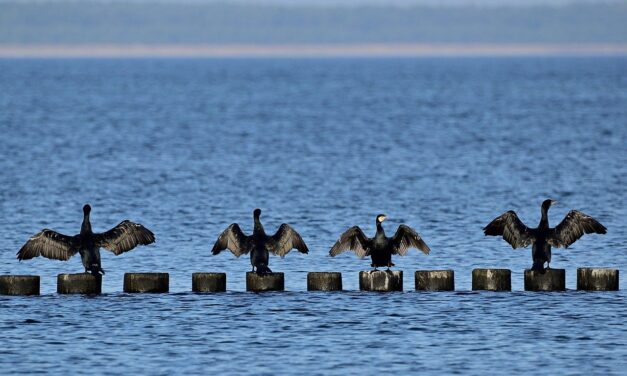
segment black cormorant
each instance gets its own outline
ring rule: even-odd
[[[250,253],[250,258],[253,272],[260,274],[272,273],[268,266],[269,262],[269,253],[283,257],[293,249],[296,249],[302,253],[308,254],[308,249],[301,236],[291,227],[287,224],[282,224],[273,236],[267,236],[260,220],[261,209],[255,209],[253,213],[254,221],[254,226],[253,233],[250,237],[244,234],[237,223],[233,223],[224,230],[218,238],[213,247],[212,252],[215,256],[225,249],[229,249],[236,257]]]
[[[84,215],[80,233],[74,236],[68,236],[49,229],[45,229],[30,238],[17,254],[18,260],[25,260],[40,256],[48,258],[66,261],[79,252],[86,272],[95,275],[104,274],[101,264],[100,250],[101,246],[117,255],[131,250],[138,245],[152,244],[155,240],[154,234],[142,225],[125,220],[110,230],[103,233],[93,233],[89,218],[91,209],[90,205],[84,205],[83,210]]]
[[[547,199],[541,205],[541,219],[537,228],[530,228],[523,224],[514,211],[509,211],[496,218],[483,229],[485,235],[502,236],[514,248],[526,247],[533,243],[532,252],[533,264],[531,269],[545,272],[544,264],[546,261],[548,269],[551,260],[551,246],[567,248],[582,236],[591,233],[605,234],[607,230],[603,225],[593,218],[576,210],[571,210],[556,228],[549,228],[548,209],[558,201]]]
[[[385,215],[381,214],[376,217],[376,224],[377,230],[374,238],[368,238],[358,226],[353,226],[343,233],[333,246],[329,252],[330,256],[335,256],[340,253],[349,250],[353,251],[361,258],[367,256],[371,256],[372,261],[371,265],[376,270],[377,267],[390,267],[395,265],[391,262],[391,254],[405,255],[410,248],[416,248],[429,255],[430,249],[415,230],[403,224],[399,226],[394,236],[390,238],[386,236],[381,223],[386,219]]]

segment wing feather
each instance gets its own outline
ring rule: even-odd
[[[212,249],[212,254],[217,255],[224,249],[228,249],[237,257],[249,253],[252,247],[252,238],[244,234],[237,223],[233,223],[222,232],[215,243]]]
[[[393,248],[393,254],[398,254],[404,256],[410,248],[415,248],[421,250],[424,254],[429,254],[430,249],[417,232],[413,229],[408,226],[401,224],[398,228],[395,234],[391,239]]]
[[[551,232],[547,237],[547,242],[554,247],[562,247],[567,248],[584,235],[592,233],[605,234],[607,231],[606,227],[595,219],[577,210],[571,210],[562,221]]]
[[[511,210],[496,218],[485,227],[483,228],[485,235],[496,236],[501,236],[514,248],[526,247],[533,243],[535,236],[532,230],[530,229],[520,220],[515,212]]]
[[[155,237],[153,233],[142,225],[126,220],[124,220],[112,229],[103,233],[94,234],[94,240],[97,245],[106,249],[118,255],[131,250],[140,245],[147,245],[155,242]]]
[[[17,253],[18,260],[25,260],[40,256],[52,259],[61,260],[68,260],[78,251],[77,246],[77,240],[75,236],[68,236],[49,229],[44,229],[29,239]]]
[[[362,258],[370,254],[369,243],[370,239],[366,237],[362,230],[357,226],[353,226],[343,233],[332,247],[329,253],[332,257],[349,250],[354,252],[358,257]]]
[[[292,227],[287,224],[282,224],[274,235],[269,238],[267,244],[269,251],[278,256],[283,257],[292,249],[296,249],[302,253],[308,254],[308,248],[302,238]]]

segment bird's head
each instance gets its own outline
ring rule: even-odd
[[[377,214],[376,221],[377,223],[381,223],[386,220],[387,216],[383,214],[379,214],[378,216]]]
[[[548,210],[552,205],[557,204],[557,201],[552,199],[548,199],[544,201],[543,200],[542,207],[543,209]]]
[[[261,210],[257,208],[258,209],[255,209],[253,213],[254,217],[255,218],[259,218],[261,214]]]
[[[89,215],[91,210],[91,206],[88,204],[87,204],[83,206],[83,211],[84,215]]]

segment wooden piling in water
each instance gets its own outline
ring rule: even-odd
[[[415,289],[418,291],[454,291],[454,270],[420,270],[415,272]]]
[[[284,273],[281,272],[277,273],[272,273],[258,274],[255,272],[246,272],[246,290],[254,292],[277,291],[284,291]]]
[[[192,274],[192,292],[226,292],[226,273],[216,273],[198,272]]]
[[[167,293],[169,290],[169,273],[125,273],[124,278],[124,292],[129,293]]]
[[[342,291],[342,278],[341,273],[337,272],[310,272],[307,276],[307,291]]]
[[[102,288],[102,275],[93,275],[89,273],[78,273],[76,274],[59,274],[57,278],[57,294],[83,294],[92,295],[101,294]]]
[[[577,268],[577,290],[596,291],[615,291],[619,290],[619,269],[603,268]]]
[[[0,278],[0,295],[40,295],[40,277],[31,275],[2,275]]]
[[[508,269],[474,269],[472,272],[472,290],[506,291],[511,291],[511,271]]]
[[[525,291],[565,291],[565,269],[546,269],[542,272],[536,270],[526,269],[524,272],[524,287]]]
[[[403,271],[394,270],[396,271],[388,270],[374,270],[370,271],[359,271],[359,282],[360,290],[365,291],[389,292],[394,291],[403,291]]]

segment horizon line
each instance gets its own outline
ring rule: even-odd
[[[545,56],[627,56],[627,44],[597,43],[562,44],[540,43],[340,43],[336,44],[326,43],[324,44],[48,44],[32,45],[0,44],[0,58],[140,58],[144,57],[199,58],[260,57],[301,57],[305,58],[328,57],[434,57]]]

